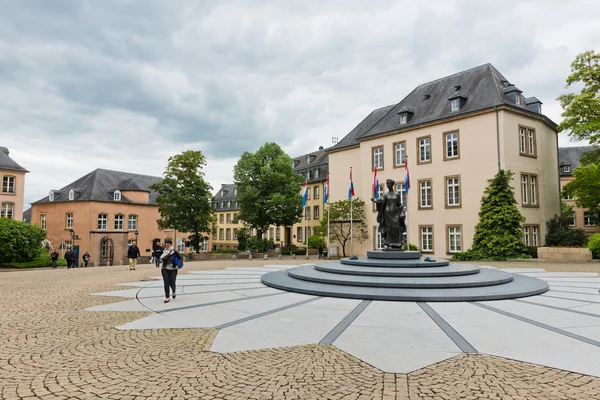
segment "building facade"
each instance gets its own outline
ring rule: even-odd
[[[162,178],[117,171],[97,169],[60,189],[50,191],[48,196],[32,204],[31,215],[31,223],[39,226],[47,231],[47,238],[55,249],[73,248],[80,256],[87,251],[91,257],[91,261],[103,265],[113,265],[126,258],[128,246],[136,240],[142,256],[150,256],[154,242],[164,243],[165,238],[171,238],[182,253],[186,250],[183,236],[174,231],[160,231],[157,222],[160,217],[156,200],[159,195],[148,187]]]
[[[575,169],[580,165],[580,159],[585,152],[596,149],[592,146],[578,146],[574,147],[563,147],[559,148],[559,167],[561,192],[565,185],[575,179],[574,174]],[[563,193],[563,201],[568,205],[574,208],[571,217],[571,226],[584,230],[586,234],[591,235],[600,232],[600,226],[594,224],[591,216],[586,209],[578,207],[575,203],[575,199],[570,197],[565,193]]]
[[[23,218],[24,191],[25,185],[25,176],[28,171],[11,159],[9,150],[5,147],[0,147],[0,180],[1,184],[0,195],[0,218],[7,218],[21,221]]]
[[[306,245],[307,238],[314,233],[323,216],[324,209],[323,192],[328,173],[328,157],[325,149],[321,147],[316,151],[292,159],[293,167],[295,172],[304,176],[308,187],[308,199],[302,215],[302,220],[292,226],[271,226],[263,234],[263,238],[272,240],[280,247],[292,245],[302,247]],[[237,190],[234,184],[223,184],[214,197],[215,212],[217,220],[217,231],[212,233],[212,250],[223,249],[236,249],[238,245],[237,234],[238,230],[243,227],[243,221],[236,221],[240,208],[237,198]],[[256,229],[249,229],[249,236],[257,235]],[[302,185],[299,189],[299,198],[304,188]]]
[[[489,180],[501,169],[511,170],[514,174],[512,179],[519,210],[525,217],[524,240],[533,247],[542,245],[547,220],[561,211],[558,175],[558,143],[556,125],[541,113],[541,102],[534,97],[524,98],[521,90],[507,80],[491,64],[487,64],[421,85],[397,104],[375,110],[328,152],[332,201],[347,199],[349,172],[352,166],[355,193],[368,204],[373,192],[373,171],[377,168],[380,192],[384,191],[385,180],[390,178],[396,181],[396,191],[404,193],[406,169],[410,171],[410,191],[402,197],[407,209],[408,241],[425,253],[445,258],[471,247],[481,199]],[[353,254],[363,255],[369,250],[381,247],[374,208],[370,207],[366,212],[371,239],[361,244],[354,243]]]

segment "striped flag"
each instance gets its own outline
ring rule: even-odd
[[[352,167],[350,170],[350,179],[348,193],[348,199],[351,200],[355,196],[355,192],[352,177]]]
[[[405,193],[408,194],[410,187],[410,180],[408,162],[406,158],[405,163],[405,185],[404,183],[405,189]]]
[[[373,191],[373,196],[376,200],[378,197],[379,187],[379,183],[377,175],[377,170],[378,169],[374,168],[374,172]]]
[[[328,178],[327,176],[325,183],[323,193],[324,196],[323,197],[324,203],[327,203],[328,201],[329,195],[329,191]]]
[[[305,179],[302,196],[302,207],[305,207],[307,203],[308,197],[308,191],[307,180],[305,177]]]

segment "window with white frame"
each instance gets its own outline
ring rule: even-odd
[[[224,228],[219,228],[219,240],[224,240]]]
[[[71,213],[66,213],[65,216],[65,227],[68,228],[73,228],[73,214]]]
[[[528,129],[527,132],[527,138],[528,150],[528,154],[533,155],[535,154],[535,143],[534,132],[532,129]]]
[[[205,239],[202,241],[202,245],[201,250],[203,252],[207,252],[208,250],[208,241],[209,240]]]
[[[373,168],[376,169],[383,169],[383,147],[379,146],[381,147],[374,147],[373,150]]]
[[[524,243],[528,246],[530,246],[530,239],[531,231],[529,226],[523,226],[524,239]]]
[[[108,218],[107,214],[101,213],[102,214],[98,214],[97,227],[98,230],[107,230],[107,224]]]
[[[128,230],[137,230],[138,228],[138,222],[137,215],[129,215],[128,220]]]
[[[523,238],[524,242],[527,246],[538,247],[539,245],[539,225],[523,225],[523,232],[524,236]]]
[[[418,162],[421,163],[431,162],[431,139],[430,137],[427,137],[423,138],[419,138],[418,141],[419,153],[419,157]]]
[[[571,226],[575,226],[576,224],[576,219],[575,212],[570,212],[572,213],[568,216],[569,220],[569,225]]]
[[[281,232],[280,227],[277,227],[276,230],[276,241],[280,241],[281,239]]]
[[[420,227],[420,237],[421,251],[426,252],[432,252],[433,250],[433,227],[431,226],[422,226],[424,227]]]
[[[311,171],[307,171],[305,175],[307,180],[311,180]]]
[[[220,214],[219,215],[219,223],[222,224],[224,223],[224,214],[222,213]]]
[[[231,228],[226,228],[226,240],[231,240]]]
[[[565,173],[569,173],[571,172],[571,168],[570,165],[565,165],[567,166],[563,166],[563,172]]]
[[[225,204],[222,200],[220,203],[220,207],[221,209],[225,207],[224,204]]]
[[[315,186],[313,190],[313,196],[314,194],[313,198],[315,199],[319,199],[320,197],[320,190],[319,186]]]
[[[231,201],[227,201],[227,208],[230,208],[231,206]]]
[[[382,184],[380,184],[377,189],[378,189],[377,194],[378,194],[378,198],[382,197],[384,193],[384,185]]]
[[[233,239],[236,240],[238,239],[238,230],[237,228],[233,228]]]
[[[535,129],[521,126],[519,126],[519,151],[521,155],[537,157],[536,142],[536,134]]]
[[[238,192],[237,188],[234,188],[234,195],[237,196]]]
[[[375,248],[376,250],[380,250],[383,249],[384,243],[383,244],[383,239],[381,233],[376,227],[375,229]]]
[[[229,214],[226,214],[226,222],[229,223],[231,222],[231,214],[227,213]]]
[[[317,169],[319,168],[315,169],[315,178],[319,178],[319,169]]]
[[[129,239],[127,245],[129,247],[131,247],[133,244],[135,240],[131,239]]]
[[[117,189],[114,193],[114,201],[121,201],[121,192],[118,190]]]
[[[531,174],[521,174],[522,205],[527,206],[533,206],[537,207],[539,205],[538,198],[538,186],[537,175]]]
[[[526,129],[522,127],[520,127],[519,130],[519,149],[520,153],[526,153]]]
[[[296,236],[297,242],[302,242],[303,240],[303,231],[302,227],[297,227],[297,238]]]
[[[419,182],[419,208],[432,208],[432,184],[431,180],[424,180]]]
[[[14,219],[15,211],[15,207],[14,203],[8,202],[3,202],[0,206],[0,218]]]
[[[405,184],[403,183],[397,183],[396,186],[396,193],[400,194],[401,196],[401,200],[403,205],[406,205],[406,199]]]
[[[448,236],[448,253],[456,253],[462,251],[461,234],[461,226],[447,226],[448,232],[447,231]]]
[[[306,206],[305,209],[305,218],[309,220],[311,219],[311,213],[310,206]]]
[[[68,193],[68,200],[74,200],[74,198],[75,194],[73,189],[70,189]]]
[[[407,122],[407,113],[404,113],[400,114],[400,124],[406,124]]]
[[[49,201],[54,201],[54,193],[55,192],[51,191],[49,193]]]
[[[120,214],[116,214],[118,215],[115,215],[114,225],[114,229],[117,230],[123,230],[124,224],[124,215]]]
[[[593,226],[593,218],[591,213],[589,212],[584,212],[584,226]]]
[[[459,158],[459,145],[458,132],[451,132],[449,133],[445,133],[445,145],[446,149],[445,154],[445,159]]]
[[[319,205],[315,205],[313,208],[313,217],[315,220],[320,218],[320,209]]]
[[[185,251],[185,242],[183,238],[179,237],[176,240],[176,250],[180,253],[186,252]]]
[[[451,111],[455,111],[459,110],[460,106],[460,99],[458,98],[451,100]]]
[[[5,175],[2,180],[2,193],[12,194],[16,193],[15,184],[16,180],[15,176]]]
[[[460,207],[460,181],[459,177],[447,177],[446,180],[446,199],[448,207]]]
[[[406,143],[404,142],[399,142],[394,144],[394,165],[397,166],[401,166],[405,164],[406,158]]]
[[[66,240],[62,243],[64,243],[64,246],[63,247],[67,249],[71,249],[73,248],[73,244],[72,240]]]
[[[45,214],[40,214],[40,224],[41,228],[45,230],[47,225],[47,215]]]

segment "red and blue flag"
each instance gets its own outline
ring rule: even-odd
[[[355,196],[355,192],[352,177],[352,167],[350,170],[350,179],[348,193],[348,199],[351,200]]]

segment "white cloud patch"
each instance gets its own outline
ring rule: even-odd
[[[32,171],[27,177],[26,202],[33,201],[99,167],[161,176],[168,157],[188,148],[202,150],[209,160],[205,175],[216,191],[222,183],[232,182],[232,168],[243,151],[254,151],[266,141],[277,141],[292,157],[331,144],[331,136],[341,138],[374,109],[398,102],[418,84],[489,62],[529,96],[537,96],[544,104],[544,113],[559,123],[561,110],[555,98],[565,91],[564,85],[573,57],[600,44],[600,4],[592,0],[557,1],[522,1],[438,0],[425,2],[393,1],[367,2],[356,0],[284,2],[277,1],[179,2],[177,7],[160,0],[113,2],[32,0],[25,2],[4,2],[0,20],[0,145],[8,146],[15,160]],[[564,134],[560,134],[560,145],[572,145]]]

